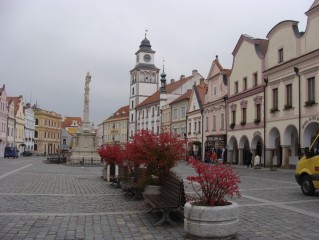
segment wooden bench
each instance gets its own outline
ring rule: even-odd
[[[143,197],[142,193],[144,189],[142,182],[145,172],[146,168],[144,168],[138,167],[133,170],[133,177],[130,177],[125,179],[121,179],[120,183],[123,190],[126,191],[125,195],[130,194],[134,195],[133,196],[132,200],[139,199],[143,199]]]
[[[63,156],[57,155],[51,155],[47,157],[47,161],[46,162],[50,164],[53,164],[51,163],[56,164],[65,163],[65,158],[61,157]]]
[[[176,175],[170,174],[160,179],[161,187],[160,194],[153,195],[145,194],[144,192],[144,197],[145,201],[151,205],[151,209],[146,213],[150,213],[154,210],[160,210],[162,213],[162,218],[154,225],[160,225],[166,221],[172,224],[176,223],[169,217],[171,212],[184,207],[185,201],[185,196],[183,180],[179,179]]]

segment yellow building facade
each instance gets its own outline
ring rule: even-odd
[[[34,149],[37,154],[54,154],[60,152],[60,140],[61,126],[62,116],[59,114],[52,111],[49,111],[38,108],[34,108],[35,128],[35,144]]]

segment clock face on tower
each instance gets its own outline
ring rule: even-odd
[[[143,58],[145,62],[150,62],[151,60],[151,56],[149,54],[145,54]]]

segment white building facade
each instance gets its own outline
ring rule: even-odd
[[[35,126],[35,122],[34,113],[32,107],[31,108],[30,104],[27,104],[24,109],[24,116],[25,132],[24,130],[25,138],[25,143],[24,141],[25,146],[24,151],[29,151],[33,152],[34,150],[34,142]]]
[[[155,66],[154,61],[155,55],[155,51],[152,50],[150,42],[146,37],[142,41],[139,50],[135,53],[136,57],[136,64],[134,68],[130,72],[130,86],[129,109],[129,137],[131,137],[135,134],[137,125],[137,118],[136,107],[142,102],[158,90],[159,74],[159,69]]]
[[[297,164],[299,152],[303,152],[304,148],[309,146],[313,137],[319,130],[319,81],[319,43],[318,39],[319,33],[319,0],[316,0],[305,14],[307,15],[307,24],[305,32],[298,31],[298,22],[294,21],[284,21],[279,23],[271,29],[267,36],[269,44],[265,60],[266,69],[264,73],[267,82],[266,95],[266,151],[268,162],[286,167]]]

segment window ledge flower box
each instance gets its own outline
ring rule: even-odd
[[[310,101],[305,102],[305,107],[309,107],[315,105],[316,104],[314,100],[310,100]]]
[[[235,127],[235,123],[231,123],[230,126],[231,130],[232,129]]]
[[[260,119],[258,118],[257,117],[254,121],[255,124],[259,124],[260,123]]]
[[[284,110],[289,110],[294,108],[290,105],[286,104],[284,107]]]
[[[245,123],[247,122],[243,121],[239,123],[242,125],[240,126],[243,126],[247,124]]]
[[[275,113],[279,111],[278,108],[275,107],[270,109],[270,113]]]

